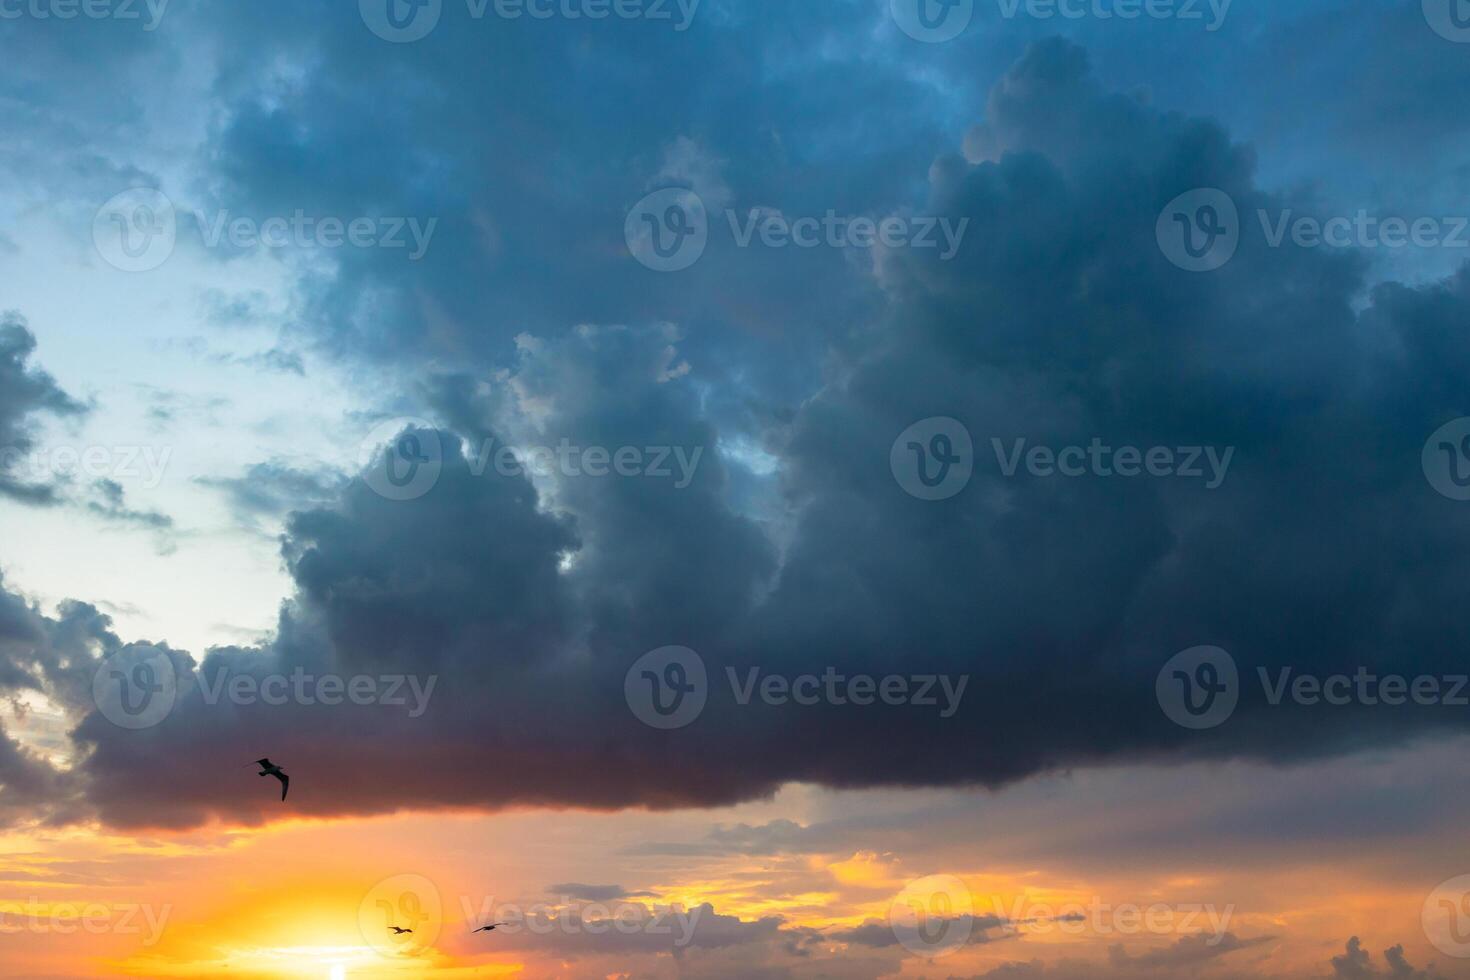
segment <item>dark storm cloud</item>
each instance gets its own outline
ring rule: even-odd
[[[316,200],[324,213],[369,209],[464,217],[414,269],[376,255],[349,255],[339,276],[307,284],[318,341],[407,368],[441,428],[408,433],[444,447],[439,482],[418,501],[389,501],[357,477],[325,504],[291,509],[282,551],[294,586],[269,644],[209,651],[200,667],[169,650],[184,680],[177,707],[156,728],[122,732],[75,697],[86,799],[110,824],[182,827],[217,817],[259,822],[280,809],[215,761],[281,756],[293,773],[292,812],[327,816],[427,807],[719,805],[764,796],[794,779],[834,786],[1003,784],[1038,772],[1105,761],[1238,755],[1281,762],[1464,724],[1451,710],[1275,709],[1248,693],[1231,723],[1204,734],[1173,727],[1153,699],[1157,671],[1175,651],[1208,642],[1229,648],[1243,667],[1448,673],[1463,661],[1470,513],[1426,484],[1418,456],[1428,434],[1465,411],[1462,380],[1470,366],[1470,271],[1433,285],[1366,288],[1365,261],[1349,252],[1268,247],[1248,235],[1233,263],[1210,275],[1184,274],[1161,255],[1153,231],[1162,205],[1196,186],[1223,188],[1246,213],[1293,203],[1256,186],[1253,152],[1211,121],[1171,114],[1097,84],[1080,47],[1039,43],[993,87],[977,125],[930,165],[931,128],[903,111],[915,83],[881,64],[860,83],[875,119],[904,118],[910,149],[864,158],[866,122],[825,134],[857,157],[825,198],[801,184],[803,206],[850,194],[853,209],[910,207],[970,224],[957,258],[891,250],[862,261],[711,252],[688,277],[647,274],[620,251],[622,212],[662,170],[679,169],[763,204],[781,172],[762,108],[722,101],[720,85],[653,85],[646,65],[741,72],[748,53],[670,41],[568,31],[547,36],[544,65],[500,33],[439,32],[429,45],[370,48],[394,99],[370,99],[358,59],[371,37],[309,31],[333,71],[307,75],[298,98],[250,104],[250,78],[224,75],[220,90],[244,100],[219,138],[220,180],[262,213]],[[991,438],[1083,446],[1096,437],[1115,444],[1235,446],[1231,478],[1215,492],[1180,481],[1006,479],[987,458]],[[736,704],[725,673],[819,674],[968,675],[967,693],[953,717],[908,706]],[[571,120],[571,95],[545,96],[531,108],[449,97],[472,64],[534,80],[573,64],[624,73],[657,91],[639,132]],[[581,446],[665,446],[703,454],[686,487],[649,478],[530,477],[480,469],[485,442],[554,446],[564,439]],[[437,681],[422,715],[383,705],[240,704],[203,697],[221,679],[300,671]],[[944,414],[966,422],[981,458],[966,492],[936,505],[908,497],[889,474],[889,448],[911,422]],[[642,653],[672,643],[698,650],[713,682],[705,714],[675,734],[644,727],[623,701],[624,674]],[[819,66],[772,84],[813,86],[778,125],[796,126],[838,88]],[[779,324],[785,337],[768,348],[712,307]],[[801,849],[790,833],[717,841],[730,850]],[[755,479],[736,448],[748,444],[780,463],[777,476]],[[618,148],[607,171],[546,166],[606,152]],[[91,655],[121,653],[110,633]],[[903,192],[929,175],[928,198]]]

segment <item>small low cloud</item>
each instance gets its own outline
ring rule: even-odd
[[[645,891],[631,892],[619,885],[594,885],[578,883],[561,883],[548,886],[547,890],[548,894],[586,902],[603,902],[639,898],[657,898],[657,893]]]

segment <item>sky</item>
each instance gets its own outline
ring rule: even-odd
[[[1460,0],[459,0],[228,4],[178,0],[0,0],[0,908],[0,976],[81,977],[1077,980],[1470,977],[1470,788],[1460,776],[1470,741],[1470,264],[1470,2]]]

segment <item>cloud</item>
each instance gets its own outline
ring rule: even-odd
[[[103,479],[94,482],[95,499],[86,504],[91,513],[108,521],[161,531],[172,529],[175,523],[171,517],[155,511],[142,511],[129,508],[125,502],[125,493],[122,485],[110,479]]]
[[[282,519],[294,511],[320,507],[330,502],[346,482],[336,473],[327,469],[307,470],[292,462],[282,460],[250,464],[241,476],[198,477],[196,483],[222,493],[237,518],[248,526],[259,528],[261,521]]]
[[[25,319],[15,312],[0,313],[0,497],[35,505],[50,505],[58,502],[59,497],[54,475],[27,473],[26,459],[35,448],[33,417],[44,414],[62,418],[82,416],[88,410],[87,406],[68,395],[58,386],[50,375],[27,364],[36,347],[36,342]]]
[[[1169,264],[1154,240],[1159,208],[1191,187],[1221,187],[1248,213],[1292,203],[1255,185],[1254,154],[1216,123],[1167,112],[1099,85],[1081,48],[1053,40],[1034,46],[992,89],[968,158],[947,152],[930,169],[929,199],[911,206],[970,224],[964,247],[949,263],[926,251],[882,249],[831,274],[837,301],[865,304],[867,322],[833,342],[816,387],[767,398],[803,373],[746,386],[747,372],[665,322],[520,332],[495,356],[466,339],[461,364],[413,373],[416,397],[436,426],[407,433],[443,448],[435,486],[418,500],[386,500],[360,475],[326,494],[267,467],[257,488],[216,480],[241,509],[289,510],[282,555],[294,586],[269,643],[216,649],[182,668],[180,703],[158,728],[124,733],[92,715],[75,729],[87,802],[110,824],[184,826],[215,818],[257,823],[279,812],[206,764],[266,745],[298,767],[291,812],[325,816],[426,808],[715,806],[765,797],[794,780],[836,787],[1000,785],[1049,770],[1111,762],[1237,757],[1291,762],[1459,725],[1447,711],[1277,708],[1249,689],[1231,723],[1204,734],[1173,726],[1155,703],[1154,678],[1173,652],[1209,642],[1231,650],[1245,678],[1288,664],[1299,671],[1454,672],[1470,630],[1453,612],[1468,598],[1454,562],[1470,540],[1470,515],[1427,485],[1417,459],[1426,436],[1455,415],[1469,359],[1470,270],[1428,286],[1368,285],[1355,254],[1267,245],[1248,236],[1229,266],[1203,277]],[[992,438],[1047,445],[1233,446],[1232,478],[1215,491],[1181,481],[1007,477],[987,456]],[[739,703],[728,679],[763,674],[967,677],[953,716],[915,706]],[[263,678],[300,672],[435,682],[423,714],[388,705],[211,704],[202,695],[227,672]],[[888,470],[892,443],[913,421],[943,414],[967,423],[981,452],[972,485],[952,500],[930,505],[905,494]],[[713,686],[699,721],[671,735],[640,723],[623,698],[626,672],[643,653],[674,643],[699,651]],[[495,448],[561,445],[700,453],[687,481],[497,471]],[[322,180],[304,146],[266,144],[284,136],[269,114],[245,115],[225,142],[273,167],[285,159],[284,183]],[[739,851],[802,846],[789,829],[710,843]],[[684,161],[719,159],[732,189],[741,158],[721,146]],[[418,327],[410,319],[389,346],[411,360]],[[189,762],[184,783],[153,764],[164,751]],[[746,464],[753,444],[776,462],[761,476]],[[403,774],[392,785],[360,776],[387,764]],[[384,744],[370,761],[359,750],[369,733]]]
[[[1384,951],[1383,955],[1387,963],[1388,971],[1381,971],[1372,965],[1371,955],[1363,949],[1359,938],[1355,936],[1348,941],[1345,953],[1332,959],[1333,976],[1355,980],[1384,976],[1405,978],[1409,980],[1429,980],[1431,973],[1417,970],[1406,961],[1403,945],[1396,945]]]
[[[576,883],[563,883],[548,886],[547,890],[548,894],[565,897],[571,899],[592,902],[603,902],[621,899],[656,897],[651,892],[630,892],[618,885],[591,885]]]

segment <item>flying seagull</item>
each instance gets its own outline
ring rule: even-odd
[[[282,801],[285,801],[289,786],[289,778],[279,766],[272,764],[268,758],[264,758],[253,763],[262,767],[262,771],[258,775],[263,777],[269,775],[275,776],[282,782]]]
[[[414,930],[393,926],[389,926],[390,930],[396,935],[411,934]]]
[[[497,927],[508,925],[508,923],[501,922],[492,924],[473,930],[473,933],[487,932],[494,931]]]

